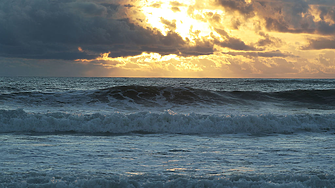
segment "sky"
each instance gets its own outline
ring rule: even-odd
[[[242,78],[335,78],[335,0],[168,0],[7,0],[0,0],[0,76],[54,76],[117,77],[139,77]]]

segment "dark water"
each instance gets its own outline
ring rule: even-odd
[[[0,187],[334,187],[335,117],[335,80],[303,79],[191,79],[131,78],[51,78],[29,77],[0,77],[0,144]]]

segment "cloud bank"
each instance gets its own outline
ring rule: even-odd
[[[1,75],[24,75],[24,67],[29,67],[25,75],[39,75],[43,71],[45,75],[62,76],[159,76],[220,77],[335,77],[335,68],[333,64],[335,45],[335,2],[330,0],[205,0],[157,1],[153,0],[145,1],[117,0],[1,0],[0,5],[0,53],[3,69]],[[57,65],[64,68],[68,66],[69,73],[63,75],[60,71],[52,73]],[[41,61],[45,62],[42,68],[35,68],[40,67]]]

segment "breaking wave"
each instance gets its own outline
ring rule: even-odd
[[[275,102],[284,101],[291,101],[318,104],[323,104],[335,106],[335,90],[296,90],[276,92],[243,91],[215,91],[196,89],[185,87],[174,88],[170,87],[144,86],[120,86],[116,87],[108,88],[95,92],[92,96],[100,101],[108,101],[108,96],[118,100],[130,100],[139,103],[143,103],[153,101],[160,99],[167,100],[165,101],[181,104],[186,104],[196,102],[224,103],[233,104],[243,103],[249,100],[265,101],[271,101]]]
[[[21,109],[16,110],[0,110],[0,132],[4,133],[13,132],[26,132],[49,133],[70,132],[91,134],[98,133],[124,134],[127,133],[160,133],[193,134],[201,134],[205,133],[214,134],[230,134],[239,133],[262,134],[269,134],[274,133],[283,134],[299,132],[312,132],[335,131],[335,114],[327,114],[323,115],[315,114],[293,115],[275,115],[271,114],[257,115],[229,115],[225,116],[211,115],[203,115],[194,113],[188,114],[180,114],[169,111],[162,113],[141,112],[129,114],[120,113],[100,114],[73,114],[57,112],[58,113],[28,113]]]
[[[167,179],[157,175],[156,176],[150,175],[141,175],[130,177],[122,177],[114,175],[109,175],[109,177],[81,177],[81,178],[69,176],[60,177],[60,176],[55,177],[43,175],[38,175],[19,180],[11,180],[12,178],[4,177],[0,176],[0,187],[48,187],[69,188],[74,187],[78,188],[81,187],[85,188],[96,187],[108,187],[115,188],[119,187],[146,188],[146,187],[150,188],[154,187],[161,188],[171,188],[182,187],[186,188],[201,187],[223,187],[227,188],[244,187],[263,188],[261,187],[276,188],[280,187],[283,188],[290,188],[292,187],[307,188],[311,187],[316,188],[334,187],[335,179],[334,175],[292,176],[288,175],[266,176],[262,175],[256,176],[242,176],[244,175],[237,176],[213,178],[194,178],[179,176],[172,176]]]
[[[52,93],[34,92],[21,92],[2,94],[0,96],[0,101],[6,102],[6,101],[29,104],[30,105],[48,105],[53,106],[76,105],[80,105],[100,103],[106,104],[111,106],[118,102],[129,102],[146,106],[152,106],[166,104],[191,105],[200,103],[220,105],[230,104],[245,105],[253,105],[253,102],[261,102],[284,103],[292,105],[299,105],[303,104],[310,108],[334,109],[335,105],[335,90],[294,90],[275,92],[247,91],[218,91],[198,89],[187,87],[174,87],[152,86],[140,86],[134,85],[132,86],[118,86],[97,90],[69,91]]]

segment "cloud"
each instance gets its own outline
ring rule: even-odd
[[[265,23],[265,28],[270,31],[276,31],[286,33],[316,33],[325,35],[334,34],[335,30],[335,24],[334,26],[335,16],[334,11],[335,5],[334,1],[323,1],[324,5],[322,2],[314,1],[296,0],[292,1],[282,0],[275,1],[265,0],[257,0],[253,2],[254,8],[258,15],[264,19]]]
[[[306,46],[304,46],[300,49],[305,50],[313,50],[330,49],[335,49],[335,38],[321,38],[317,39],[311,39],[309,40],[309,44]]]
[[[216,2],[217,4],[223,6],[226,11],[230,12],[234,11],[238,11],[241,14],[250,17],[250,16],[254,16],[254,9],[252,4],[250,3],[248,3],[244,0],[216,0]]]
[[[237,59],[229,59],[230,64],[226,67],[230,69],[230,70],[236,74],[241,75],[241,77],[266,77],[270,78],[279,77],[291,77],[299,72],[298,68],[296,66],[293,62],[290,62],[282,58],[275,58],[271,60],[267,59],[255,59],[250,62],[246,63],[247,62]]]
[[[132,22],[127,15],[130,8],[132,13],[137,10],[135,5],[129,4],[123,4],[117,1],[120,4],[109,3],[109,1],[99,1],[89,0],[84,2],[72,0],[66,1],[57,0],[52,1],[36,0],[3,0],[0,6],[1,17],[0,18],[0,56],[7,57],[14,57],[38,59],[62,59],[66,60],[85,59],[93,59],[97,57],[102,53],[111,52],[110,56],[114,57],[138,55],[145,51],[151,52],[178,53],[181,51],[186,54],[191,54],[197,52],[193,50],[187,53],[189,48],[183,39],[176,33],[172,31],[165,36],[157,30],[150,28],[144,28]],[[169,27],[175,28],[174,23],[163,19],[162,22]],[[79,45],[82,48],[82,52],[78,51]]]
[[[262,52],[222,52],[220,53],[225,54],[235,56],[241,55],[242,56],[250,58],[255,57],[295,57],[291,54],[283,53],[277,50],[278,51]]]
[[[107,69],[102,66],[98,66],[94,64],[82,64],[71,61],[63,60],[36,60],[32,59],[12,58],[0,58],[0,75],[5,76],[53,76],[57,77],[61,76],[68,77],[85,77],[96,76],[107,77],[113,75],[113,69]]]
[[[180,12],[180,9],[177,7],[173,7],[170,9],[174,12]]]
[[[252,46],[248,45],[245,44],[241,39],[235,38],[227,38],[227,39],[221,42],[222,41],[216,41],[215,43],[220,46],[222,47],[226,47],[234,50],[244,50],[248,51],[253,50],[260,50]]]
[[[178,8],[181,6],[187,6],[184,4],[180,3],[177,1],[174,1],[170,2],[171,7],[172,5],[171,10],[174,12],[179,12],[182,11]]]
[[[160,19],[163,24],[167,26],[166,27],[170,29],[171,30],[175,30],[176,28],[176,20],[171,21],[167,20],[162,17]]]
[[[279,46],[283,43],[281,39],[273,37],[270,36],[270,35],[263,32],[259,32],[259,35],[265,38],[259,40],[256,44],[258,46]]]
[[[213,36],[212,36],[214,39],[214,43],[222,47],[231,48],[229,49],[238,50],[247,50],[245,51],[262,50],[257,48],[250,45],[245,44],[242,40],[234,37],[229,36],[227,32],[225,30],[216,28],[215,31],[219,34],[224,38],[224,41],[220,41],[220,40]]]
[[[269,18],[265,18],[266,25],[265,26],[267,30],[272,31],[277,31],[286,33],[312,33],[316,30],[312,29],[304,29],[290,28],[288,23],[285,20],[281,19],[276,19],[268,17]]]
[[[183,76],[182,68],[188,71],[187,75],[215,76],[227,76],[278,76],[289,76],[295,74],[306,75],[319,73],[332,74],[334,69],[333,64],[334,54],[325,53],[335,49],[335,2],[331,0],[211,0],[197,1],[115,0],[2,0],[0,4],[0,57],[8,63],[1,62],[0,75],[7,75],[7,69],[13,76],[15,69],[10,66],[16,67],[18,71],[17,75],[24,75],[24,70],[28,71],[26,75],[40,75],[39,71],[49,75],[62,75],[61,70],[69,66],[67,76],[72,71],[77,71],[75,75],[97,75],[100,70],[105,76],[112,72],[120,76],[124,73],[138,75]],[[160,59],[149,59],[142,54],[159,54]],[[143,61],[152,60],[141,64],[136,64],[139,56],[143,57]],[[134,61],[126,65],[124,60],[133,57]],[[191,70],[196,70],[194,75]],[[170,61],[162,61],[166,58]],[[12,63],[10,59],[16,59]]]
[[[86,14],[92,16],[101,16],[105,14],[107,14],[108,6],[109,5],[105,6],[91,2],[77,2],[69,5],[69,7],[73,6],[72,8],[78,11],[78,12]],[[110,8],[112,7],[108,7]],[[113,9],[109,9],[111,10]]]
[[[151,7],[158,8],[160,8],[162,3],[163,2],[157,2],[159,3],[155,3],[151,5]]]
[[[185,5],[177,1],[174,1],[170,2],[170,5],[175,7],[184,6],[185,6]]]
[[[335,34],[335,2],[330,0],[319,1],[315,0],[263,0],[255,0],[251,1],[241,0],[215,0],[213,5],[219,5],[230,15],[236,15],[232,18],[232,22],[233,29],[238,29],[241,24],[241,19],[247,20],[255,17],[259,18],[262,24],[262,27],[269,31],[274,31],[286,33],[316,33],[324,35],[331,35]],[[242,18],[238,19],[237,15],[242,15]]]
[[[111,57],[138,55],[145,51],[165,54],[170,53],[195,54],[206,54],[212,52],[213,44],[232,49],[248,51],[261,50],[239,38],[220,33],[224,40],[214,39],[212,46],[203,46],[200,41],[197,47],[188,46],[187,41],[174,31],[177,27],[175,22],[161,17],[161,21],[170,31],[166,36],[155,29],[140,26],[134,23],[128,16],[134,12],[139,12],[139,8],[130,2],[118,0],[111,1],[99,0],[78,1],[74,0],[55,0],[51,1],[35,0],[3,0],[0,6],[0,55],[4,57],[15,57],[39,59],[60,59],[71,60],[80,58],[85,59],[94,59],[102,53],[110,52]],[[309,1],[297,0],[293,1],[281,0],[276,1],[264,0],[257,0],[248,2],[244,0],[214,0],[214,4],[219,5],[229,13],[237,12],[248,19],[257,15],[264,21],[264,27],[270,31],[294,33],[317,33],[331,36],[335,31],[335,25],[330,22],[335,20],[334,7],[330,7],[332,1],[322,1],[327,7],[319,5],[313,8],[317,13],[319,20],[313,20],[312,9],[310,5],[316,5],[318,1]],[[260,39],[255,45],[260,47],[279,44],[280,41],[263,33],[264,39]],[[237,17],[232,20],[233,29],[239,29],[244,19]],[[169,5],[177,9],[173,11],[180,11],[179,7],[187,5],[172,0]],[[315,48],[322,49],[316,40],[311,42],[311,46],[304,49]],[[221,16],[213,13],[211,18],[218,24]],[[162,3],[156,2],[150,6],[159,8]],[[196,49],[206,48],[205,53],[201,53]],[[324,48],[333,48],[330,43]],[[78,50],[79,45],[83,49],[83,53]],[[137,20],[145,20],[139,16]]]

